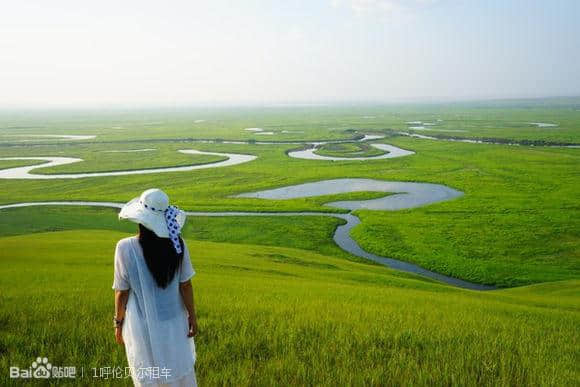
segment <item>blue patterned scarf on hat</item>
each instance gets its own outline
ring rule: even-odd
[[[175,251],[179,254],[183,251],[179,240],[180,228],[176,218],[180,210],[176,206],[170,205],[165,211],[165,217],[169,233],[169,236],[173,244]]]

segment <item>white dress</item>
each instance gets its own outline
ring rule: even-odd
[[[117,244],[115,252],[113,289],[120,290],[130,289],[122,333],[131,374],[135,386],[196,386],[194,365],[196,357],[194,339],[187,337],[188,329],[187,312],[179,291],[179,282],[185,282],[195,274],[187,247],[185,244],[182,264],[172,280],[165,289],[158,287],[147,266],[137,236],[121,239]]]

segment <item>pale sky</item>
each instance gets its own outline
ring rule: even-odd
[[[21,0],[4,2],[0,14],[0,108],[133,105],[259,104],[358,102],[388,102],[419,100],[531,97],[580,95],[580,0],[303,0],[213,0],[209,1],[181,0],[152,1],[146,0]]]

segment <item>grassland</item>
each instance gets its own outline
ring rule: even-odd
[[[378,156],[386,153],[378,149],[370,146],[366,143],[336,143],[334,144],[327,144],[323,145],[314,152],[319,155],[335,157],[367,157]]]
[[[196,341],[199,359],[196,372],[202,385],[296,385],[433,385],[574,385],[580,382],[578,366],[579,281],[569,281],[509,290],[481,293],[459,290],[373,266],[288,248],[216,243],[187,239],[198,274],[194,279],[200,331]],[[72,365],[84,369],[85,377],[74,383],[80,385],[103,385],[104,379],[92,379],[92,368],[126,366],[125,352],[114,343],[109,321],[112,310],[112,252],[115,241],[130,234],[103,230],[79,230],[23,235],[0,238],[2,289],[0,367],[5,371],[9,365],[27,366],[39,355],[48,356],[53,364]],[[2,372],[2,385],[15,384]],[[114,385],[130,385],[130,381],[115,381]]]
[[[407,122],[418,121],[436,123],[435,132],[421,132],[425,134],[443,134],[470,137],[480,137],[539,140],[580,143],[580,97],[561,100],[495,101],[476,103],[422,104],[407,104],[384,106],[345,106],[277,108],[177,109],[130,111],[107,111],[19,112],[0,112],[0,129],[5,135],[26,134],[77,134],[98,135],[98,141],[134,141],[140,139],[195,138],[252,139],[266,141],[276,140],[283,141],[350,138],[343,132],[348,129],[379,130],[409,130]],[[276,132],[273,136],[259,135],[243,130],[250,127],[257,127]],[[538,128],[533,122],[557,123],[557,128]],[[67,141],[43,139],[43,143],[62,143]],[[5,139],[0,138],[0,142],[14,142],[13,136]],[[460,130],[464,132],[445,132],[445,130]]]
[[[45,161],[39,160],[0,160],[0,168],[2,169],[18,167],[36,165],[45,163]]]
[[[339,219],[321,216],[283,218],[279,217],[197,217],[189,216],[182,232],[184,236],[193,239],[207,241],[289,247],[313,251],[329,256],[340,257],[359,262],[369,262],[351,255],[336,246],[332,239],[333,230],[345,221]],[[103,208],[80,206],[40,206],[0,210],[0,237],[21,235],[57,231],[88,230],[113,230],[123,232],[135,232],[137,226],[132,223],[118,220],[117,216],[118,210],[111,208]]]
[[[183,148],[179,143],[161,144],[151,147],[150,143],[113,144],[101,143],[90,144],[71,142],[73,143],[57,145],[59,150],[55,152],[55,144],[28,146],[14,146],[3,151],[1,157],[18,157],[29,153],[35,156],[63,156],[77,158],[82,158],[82,162],[35,170],[34,174],[61,174],[87,172],[100,172],[117,171],[133,169],[143,169],[159,167],[169,167],[210,163],[227,159],[228,157],[212,155],[196,155],[179,153],[178,150]],[[14,160],[2,160],[6,163],[11,162],[16,166],[29,165],[35,164],[34,160],[30,161]],[[141,152],[125,152],[129,150],[138,150],[141,149],[152,149],[151,151]]]
[[[209,144],[197,143],[164,143],[167,148],[180,147],[219,152],[258,154],[258,160],[232,167],[186,172],[71,180],[27,181],[5,180],[0,195],[0,202],[59,200],[127,201],[140,193],[144,187],[156,186],[166,190],[177,204],[189,210],[212,211],[341,211],[321,205],[332,198],[310,198],[278,201],[229,198],[234,194],[312,181],[344,177],[361,177],[386,180],[432,182],[448,185],[465,193],[460,199],[409,211],[360,213],[363,224],[354,230],[354,235],[364,248],[378,254],[419,263],[428,268],[476,282],[506,286],[514,286],[556,280],[577,278],[580,268],[580,209],[576,198],[580,196],[580,155],[577,149],[537,147],[520,147],[442,142],[398,137],[387,140],[391,144],[415,151],[415,155],[402,158],[360,162],[338,161],[333,162],[292,159],[284,153],[294,145]],[[3,155],[32,155],[38,151],[10,148],[2,151]],[[84,153],[78,151],[77,156],[84,157]],[[77,144],[70,149],[86,146]],[[53,173],[48,167],[44,173]]]
[[[176,149],[252,154],[258,159],[238,166],[186,172],[63,180],[0,180],[0,204],[30,201],[84,200],[126,202],[151,186],[164,189],[178,206],[191,211],[300,211],[343,212],[323,205],[329,201],[374,198],[385,194],[369,192],[277,201],[230,197],[236,194],[319,180],[348,177],[440,183],[465,192],[460,199],[405,211],[355,211],[363,222],[353,230],[353,236],[366,251],[411,262],[439,272],[476,282],[514,288],[482,293],[460,290],[365,262],[337,248],[330,236],[342,220],[326,217],[190,217],[184,230],[198,273],[194,282],[200,318],[198,377],[203,385],[233,384],[370,385],[578,385],[580,278],[580,157],[579,149],[471,144],[423,140],[397,136],[373,142],[392,144],[417,153],[403,158],[363,161],[318,161],[289,158],[286,152],[296,144],[233,144],[196,142],[192,139],[233,139],[271,141],[346,139],[362,133],[388,133],[409,128],[408,121],[437,122],[437,129],[462,130],[454,135],[580,143],[580,100],[549,106],[519,103],[512,106],[478,105],[208,110],[42,114],[0,113],[0,134],[94,134],[98,138],[87,141],[44,140],[20,142],[14,137],[0,138],[0,157],[62,156],[83,158],[85,162],[34,171],[47,174],[133,169],[211,162],[210,157],[179,154]],[[38,355],[47,355],[54,364],[70,364],[85,368],[126,365],[124,352],[115,345],[109,325],[112,312],[112,251],[115,241],[135,231],[135,225],[118,221],[114,209],[76,207],[35,207],[0,210],[0,367],[5,371],[10,364],[26,366]],[[330,149],[338,157],[359,151],[353,143]],[[38,164],[35,160],[0,161],[0,168]],[[249,126],[275,131],[274,136],[259,136],[243,130]],[[557,122],[556,128],[537,128],[529,122]],[[155,148],[154,152],[119,153],[106,151]],[[104,382],[87,379],[78,385]],[[3,371],[1,385],[10,383]]]

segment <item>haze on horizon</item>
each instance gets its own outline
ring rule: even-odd
[[[229,1],[225,0],[197,1],[103,0],[96,2],[29,0],[4,4],[0,19],[0,108],[138,105],[263,104],[355,102],[386,102],[447,99],[524,98],[580,95],[580,2],[575,0],[409,0]]]

